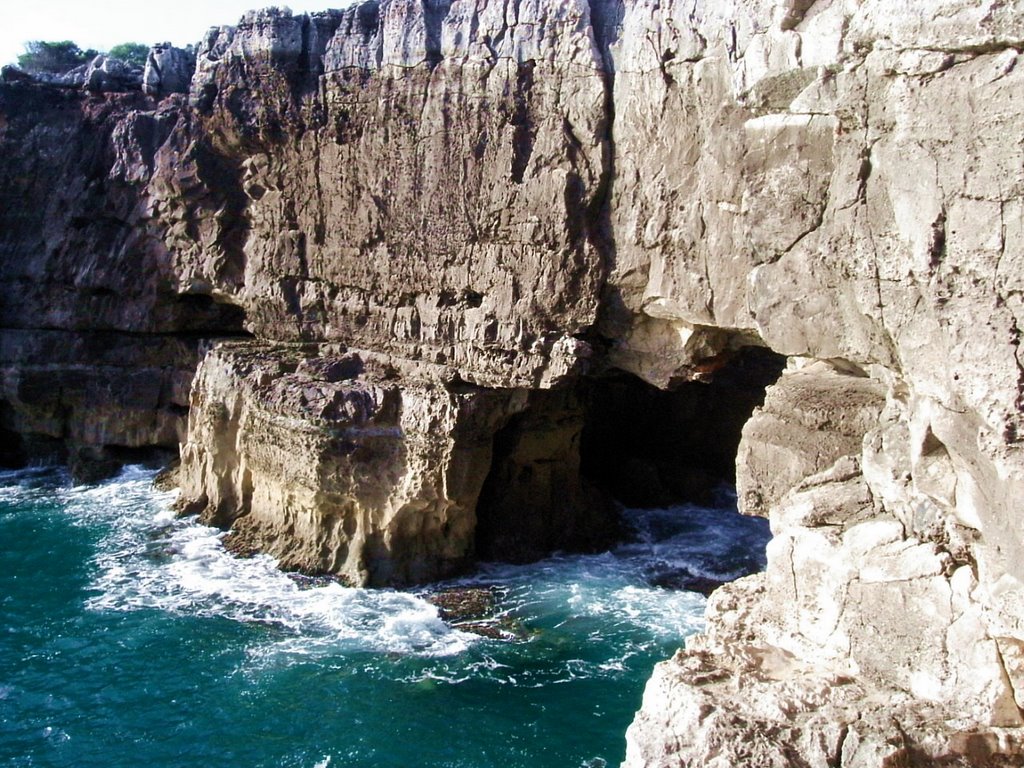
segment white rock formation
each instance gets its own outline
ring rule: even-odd
[[[630,4],[615,57],[617,268],[621,312],[607,314],[606,327],[622,338],[615,353],[622,365],[659,384],[682,374],[708,351],[751,336],[782,353],[817,363],[819,369],[786,374],[745,430],[737,466],[745,511],[769,516],[774,533],[767,572],[721,589],[709,606],[707,632],[657,671],[629,736],[628,766],[766,765],[1021,764],[1023,681],[1019,661],[1024,634],[1024,531],[1019,524],[1024,462],[1020,445],[1024,376],[1019,352],[1024,216],[1023,2],[890,3],[823,0],[808,2]]]

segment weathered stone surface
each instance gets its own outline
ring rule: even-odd
[[[908,755],[919,749],[940,763],[967,743],[955,730],[1020,725],[1015,677],[1009,676],[998,638],[1008,626],[1020,638],[1020,533],[1011,526],[1022,477],[1018,439],[1022,395],[1014,291],[1024,165],[1019,162],[1024,116],[1013,94],[1020,86],[1021,4],[902,3],[714,4],[630,3],[614,46],[616,175],[611,208],[617,255],[602,326],[617,340],[612,359],[658,384],[683,374],[710,351],[753,335],[780,353],[820,360],[864,374],[873,405],[827,401],[838,393],[820,390],[825,406],[787,386],[800,373],[784,377],[748,430],[738,463],[744,505],[770,516],[774,533],[764,591],[737,614],[709,613],[709,637],[721,636],[712,665],[722,677],[721,707],[741,713],[719,736],[750,741],[774,727],[756,716],[757,691],[738,699],[723,692],[745,680],[729,657],[729,646],[757,642],[856,679],[940,708],[947,732],[918,733],[911,707],[889,711],[907,734]],[[717,757],[699,745],[714,734],[679,727],[679,744],[647,727],[634,735],[628,764],[711,765]],[[887,731],[881,721],[868,716],[857,728],[859,747],[845,745],[842,763],[883,764]],[[817,727],[803,724],[781,750],[735,764],[815,763],[802,735]],[[1019,729],[977,738],[1012,757],[965,755],[965,763],[1019,764]],[[699,707],[700,689],[678,684],[673,707]],[[817,705],[842,722],[823,698]]]
[[[186,50],[174,47],[168,43],[152,46],[148,54],[143,73],[141,86],[144,93],[159,98],[175,93],[188,93],[192,77],[195,67],[195,57]]]
[[[95,57],[89,64],[85,72],[83,85],[87,90],[95,92],[120,92],[140,89],[143,81],[143,73],[137,69],[116,58],[100,54]]]
[[[590,347],[573,337],[592,325],[605,268],[598,216],[610,171],[604,79],[584,3],[523,5],[507,20],[496,5],[478,13],[471,3],[390,3],[307,20],[266,12],[245,16],[239,26],[212,33],[200,49],[190,98],[204,117],[191,128],[199,142],[161,160],[180,165],[160,191],[160,205],[181,221],[203,219],[201,236],[185,227],[171,229],[166,242],[179,258],[178,272],[196,288],[222,294],[245,307],[251,330],[268,338],[339,340],[457,367],[465,380],[493,386],[542,386],[585,365]],[[305,39],[326,46],[323,77],[301,59]],[[210,200],[203,176],[216,179],[220,197]],[[332,40],[319,22],[341,25]],[[259,70],[260,91],[243,86]],[[234,216],[211,217],[211,202]],[[502,38],[502,46],[491,52],[483,41]],[[210,241],[220,246],[219,257],[210,260]],[[466,29],[466,15],[481,17]],[[357,52],[373,46],[374,56]]]
[[[121,93],[141,90],[143,82],[143,71],[121,60],[104,54],[99,54],[90,61],[62,73],[39,71],[25,71],[14,65],[4,66],[2,80],[6,83],[32,84],[62,88],[76,89],[81,88],[93,93]]]
[[[1019,681],[1017,642],[1000,641],[997,622],[978,598],[977,558],[985,554],[982,540],[932,503],[922,500],[915,519],[898,502],[913,493],[913,470],[900,473],[903,496],[871,479],[881,471],[862,472],[862,462],[879,461],[870,446],[893,425],[882,419],[877,383],[814,366],[785,374],[768,391],[764,408],[746,424],[738,462],[738,487],[746,490],[748,510],[768,509],[773,531],[766,572],[722,587],[710,599],[706,634],[691,639],[676,658],[659,666],[628,736],[627,765],[866,765],[911,764],[1020,765],[1024,760],[1023,719],[1016,699]],[[777,476],[768,471],[773,453],[779,455]],[[885,447],[892,454],[899,445],[891,439]],[[985,747],[964,747],[972,738]],[[812,428],[817,441],[806,439]]]
[[[872,378],[839,372],[822,362],[799,370],[788,372],[769,389],[764,404],[743,427],[743,435],[737,457],[737,491],[740,509],[747,514],[765,516],[785,494],[802,480],[827,469],[843,456],[860,454],[864,435],[877,424],[884,404],[884,387]]]
[[[487,2],[386,0],[310,16],[258,11],[202,40],[188,97],[90,93],[13,79],[0,86],[1,327],[18,332],[128,333],[200,338],[246,330],[268,341],[346,345],[392,361],[397,381],[379,371],[350,385],[349,361],[282,369],[277,350],[250,364],[216,351],[197,380],[182,473],[192,498],[244,540],[298,565],[341,571],[356,579],[417,579],[455,567],[472,553],[473,517],[487,475],[512,483],[521,456],[556,458],[548,484],[574,474],[572,451],[552,450],[536,424],[516,434],[515,417],[593,372],[622,368],[664,389],[706,375],[736,349],[757,344],[812,365],[783,379],[747,432],[739,469],[744,507],[769,515],[775,532],[767,575],[715,593],[706,638],[663,669],[631,739],[629,764],[878,765],[917,761],[974,765],[1019,763],[1024,627],[1024,538],[1017,509],[1024,490],[1024,379],[1019,355],[1024,241],[1024,4],[1018,0],[892,2],[843,0]],[[5,367],[4,429],[43,439],[57,430],[53,396],[28,381],[47,358]],[[92,429],[84,406],[66,409],[62,431],[111,439],[118,417],[138,440],[164,441],[159,419],[142,429],[97,394],[75,401],[111,415]],[[330,439],[321,413],[329,394],[366,411],[330,417],[379,450],[360,464]],[[235,446],[211,425],[236,424],[262,436]],[[492,476],[488,458],[500,433],[508,440],[507,464]],[[169,401],[141,386],[129,396],[160,412]],[[748,659],[752,648],[782,671],[769,675]],[[371,466],[396,482],[350,481]],[[479,445],[460,453],[466,422]],[[407,428],[408,443],[373,432]]]
[[[240,330],[241,312],[208,297],[179,292],[168,253],[140,188],[150,177],[155,149],[166,140],[177,120],[173,111],[145,112],[149,104],[140,94],[81,95],[65,90],[22,84],[0,88],[0,255],[0,364],[4,383],[0,401],[0,428],[5,436],[7,462],[16,464],[42,455],[69,456],[79,477],[97,477],[86,465],[98,463],[109,474],[122,459],[140,455],[123,449],[159,448],[173,451],[184,435],[189,384],[201,355],[203,337],[230,335]]]
[[[582,413],[570,392],[482,389],[437,376],[410,378],[378,356],[314,347],[238,344],[219,347],[204,359],[193,386],[188,438],[182,449],[182,509],[200,513],[205,522],[233,528],[229,546],[242,551],[252,548],[273,553],[284,567],[338,574],[357,584],[411,584],[464,571],[476,554],[505,559],[535,558],[556,548],[575,549],[605,545],[616,532],[612,510],[581,484],[578,469]]]

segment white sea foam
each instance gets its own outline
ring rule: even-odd
[[[335,583],[307,587],[276,568],[275,560],[265,555],[242,560],[231,555],[222,547],[223,532],[188,520],[176,519],[169,508],[176,494],[156,492],[151,486],[153,472],[130,466],[113,481],[90,487],[51,487],[45,494],[60,502],[72,523],[101,527],[105,532],[94,558],[96,573],[86,608],[99,611],[159,610],[182,615],[217,617],[279,629],[269,647],[256,645],[249,652],[260,660],[283,653],[302,656],[348,648],[427,656],[455,654],[465,650],[476,638],[444,625],[433,606],[415,595],[388,590],[351,589]]]
[[[750,569],[748,552],[757,550],[763,533],[738,516],[692,506],[650,511],[625,511],[637,531],[636,540],[600,555],[555,556],[531,565],[484,565],[474,577],[449,584],[496,588],[498,617],[523,622],[532,652],[552,665],[516,671],[487,654],[488,642],[442,623],[435,607],[416,595],[389,590],[350,589],[334,582],[310,587],[278,570],[272,557],[236,558],[224,550],[221,531],[177,518],[170,512],[174,494],[154,491],[151,471],[128,467],[117,479],[98,486],[72,488],[53,482],[53,469],[0,477],[0,500],[57,502],[70,521],[103,533],[94,558],[95,574],[87,607],[97,611],[161,611],[181,615],[219,618],[267,627],[246,650],[255,666],[357,650],[438,659],[411,673],[410,681],[439,680],[454,682],[473,677],[520,685],[540,685],[587,677],[623,674],[631,658],[702,629],[705,598],[697,593],[656,586],[665,574],[724,580]],[[595,646],[613,641],[614,657],[574,659],[565,652],[582,637],[589,637]],[[477,649],[468,658],[448,660],[472,647]]]

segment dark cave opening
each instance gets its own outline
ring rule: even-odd
[[[0,468],[11,469],[20,469],[32,464],[47,465],[64,463],[68,457],[64,442],[60,438],[47,435],[30,433],[26,434],[18,429],[17,414],[11,404],[0,398]]]
[[[23,468],[27,462],[24,442],[22,436],[13,430],[0,426],[0,467],[9,468]],[[6,403],[0,403],[0,410],[2,410]]]
[[[174,447],[157,445],[127,446],[115,445],[82,445],[70,450],[67,460],[69,469],[76,483],[88,484],[97,483],[114,477],[127,465],[140,465],[150,469],[161,469],[167,467],[177,458],[178,452]]]
[[[608,546],[620,536],[617,510],[607,497],[592,486],[581,474],[579,448],[585,413],[582,400],[574,390],[538,390],[530,393],[528,407],[511,418],[494,436],[490,469],[477,502],[475,541],[476,557],[482,560],[510,562],[531,562],[558,550],[598,551]]]
[[[558,551],[590,552],[604,550],[629,537],[629,526],[620,519],[619,507],[652,509],[687,502],[713,504],[722,484],[735,483],[735,463],[743,425],[765,398],[765,389],[781,375],[786,359],[761,347],[738,350],[709,382],[686,382],[667,392],[620,370],[585,380],[576,389],[531,391],[526,409],[511,417],[493,436],[491,465],[476,506],[475,557],[484,561],[528,562]]]
[[[585,383],[586,416],[581,438],[581,472],[588,481],[627,507],[654,508],[681,502],[709,503],[715,488],[723,483],[734,484],[736,456],[743,426],[756,408],[764,402],[766,388],[778,379],[785,365],[785,357],[760,347],[747,347],[737,351],[709,382],[685,382],[671,390],[661,390],[626,372],[616,372]]]

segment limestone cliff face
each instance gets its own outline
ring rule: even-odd
[[[212,31],[201,47],[190,97],[194,109],[188,147],[166,161],[181,164],[157,195],[168,217],[182,222],[165,240],[178,259],[177,271],[190,285],[245,307],[248,328],[263,338],[285,341],[334,340],[455,367],[465,380],[495,386],[542,386],[578,365],[586,348],[572,337],[594,323],[605,272],[599,217],[611,168],[605,78],[585,2],[519,4],[515,11],[500,4],[392,2],[301,18],[251,13],[237,27]],[[217,175],[204,180],[203,166]],[[199,236],[186,223],[198,222]]]
[[[202,40],[188,95],[80,94],[24,83],[0,86],[3,385],[0,426],[25,444],[46,437],[96,452],[182,440],[182,504],[233,530],[235,547],[270,550],[291,566],[336,572],[362,583],[405,583],[449,573],[480,553],[522,553],[608,535],[608,515],[578,474],[583,411],[576,385],[609,370],[629,371],[663,389],[709,378],[743,347],[764,346],[792,360],[740,441],[737,477],[743,510],[772,520],[768,572],[720,589],[710,602],[708,632],[657,669],[629,738],[628,765],[747,765],[1020,764],[1024,705],[1024,540],[1017,507],[1024,488],[1020,333],[1024,240],[1024,2],[883,3],[879,0],[599,1],[386,0],[317,15],[256,12]],[[222,347],[207,354],[185,403],[184,389],[210,336],[248,333],[259,341]]]
[[[904,761],[1020,763],[1022,536],[1015,522],[1022,467],[1018,435],[1021,416],[1020,311],[1013,262],[1021,257],[1022,186],[1019,47],[1024,39],[1020,4],[814,2],[719,4],[686,3],[630,4],[612,55],[615,62],[616,181],[611,208],[617,253],[606,320],[618,364],[661,384],[684,375],[697,359],[753,336],[777,351],[817,365],[783,376],[744,431],[737,464],[741,503],[748,513],[769,515],[774,530],[767,573],[723,588],[711,601],[708,632],[658,670],[630,736],[629,765],[752,764],[873,765]]]

